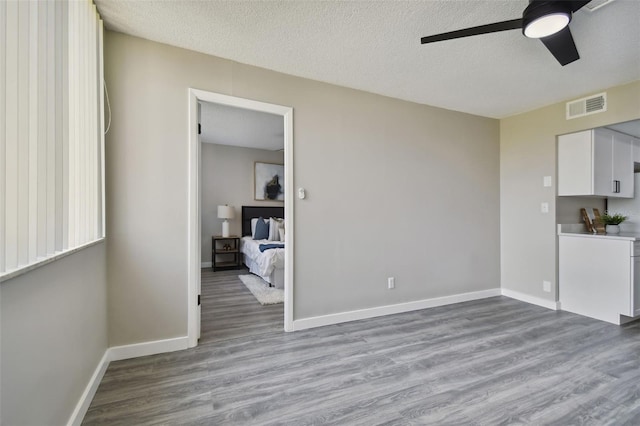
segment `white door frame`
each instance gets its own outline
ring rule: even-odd
[[[198,334],[200,319],[197,307],[198,289],[201,277],[201,243],[200,222],[201,218],[200,205],[200,150],[198,134],[198,102],[202,101],[279,115],[283,117],[284,125],[285,189],[285,243],[284,305],[284,331],[293,331],[293,284],[294,218],[293,153],[293,108],[246,99],[197,89],[189,88],[189,130],[188,169],[188,286],[187,303],[188,325],[188,347],[197,346]]]

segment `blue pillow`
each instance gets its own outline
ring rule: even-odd
[[[254,238],[254,240],[258,240],[267,239],[269,238],[269,223],[264,221],[265,220],[261,217],[257,220]]]

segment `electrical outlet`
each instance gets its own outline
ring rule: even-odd
[[[542,203],[541,204],[541,212],[544,213],[549,213],[549,203],[544,202]]]
[[[550,176],[544,176],[543,179],[543,186],[546,187],[551,187],[552,185],[552,177]]]
[[[546,292],[551,292],[551,282],[547,281],[543,281],[543,291]]]
[[[395,278],[393,277],[389,277],[388,280],[388,289],[394,289],[395,287]]]

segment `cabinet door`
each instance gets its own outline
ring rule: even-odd
[[[580,132],[558,136],[558,196],[570,196],[593,195],[593,130],[587,130]]]
[[[616,196],[615,187],[613,176],[613,155],[614,135],[612,131],[605,129],[595,129],[594,134],[593,155],[594,159],[593,166],[593,177],[594,195],[607,196]]]
[[[617,184],[617,191],[611,197],[629,198],[633,198],[634,194],[634,179],[633,150],[632,137],[619,133],[614,132],[613,143],[613,174],[614,188]]]
[[[639,163],[640,163],[640,139],[634,138],[632,138],[632,143],[633,161]]]
[[[636,316],[640,316],[640,256],[632,257],[633,260],[632,265],[632,280],[633,284],[631,288],[631,300],[632,304],[630,310],[634,317]]]

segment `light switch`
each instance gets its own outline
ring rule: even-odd
[[[541,212],[544,213],[549,213],[549,203],[544,202],[542,203],[541,204]]]
[[[550,176],[544,176],[543,179],[543,186],[546,187],[551,187],[552,185],[552,177]]]

